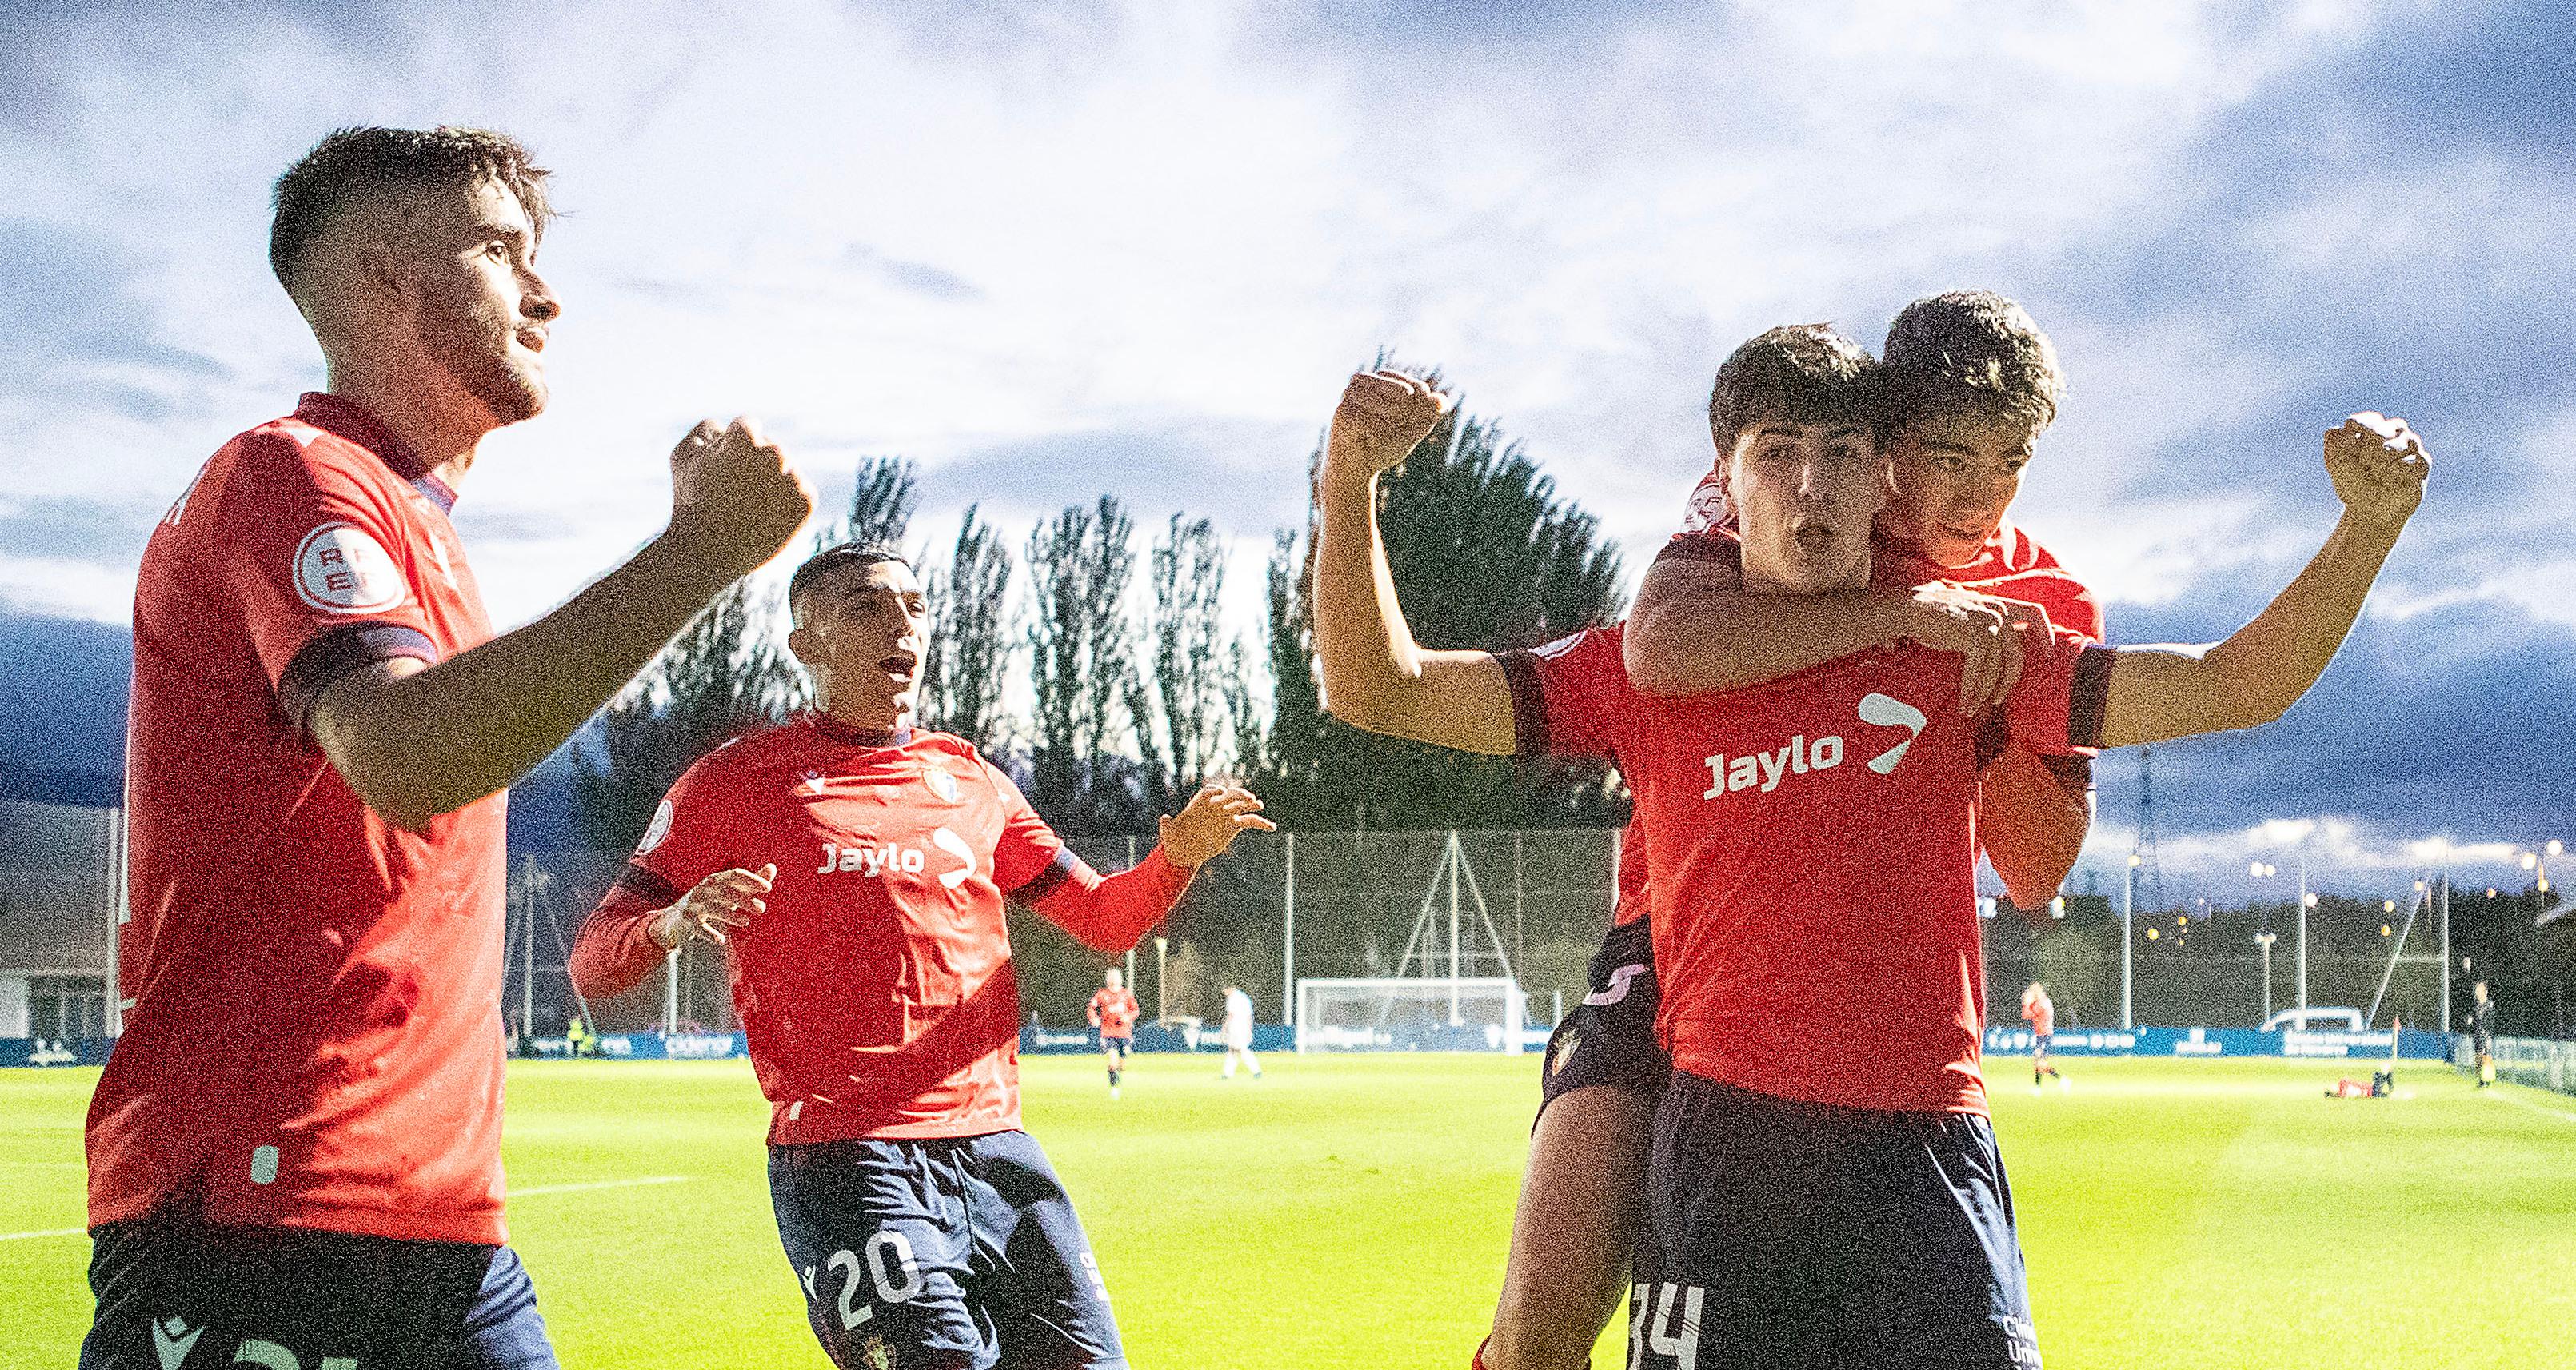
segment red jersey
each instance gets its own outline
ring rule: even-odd
[[[1087,1007],[1086,1015],[1090,1024],[1099,1029],[1105,1037],[1122,1038],[1132,1037],[1134,1025],[1140,1015],[1140,1006],[1133,993],[1123,987],[1112,989],[1105,987],[1094,994]]]
[[[847,1139],[971,1136],[1020,1127],[1016,1057],[1020,1002],[1004,913],[1005,896],[1032,907],[1097,949],[1123,952],[1164,915],[1192,878],[1156,849],[1132,871],[1104,879],[1066,848],[1008,778],[962,739],[933,731],[862,732],[818,714],[728,743],[690,767],[666,797],[623,875],[579,933],[570,969],[586,994],[612,994],[637,982],[664,958],[646,930],[650,914],[675,902],[707,875],[731,868],[778,867],[765,912],[728,936],[730,984],[762,1090],[774,1107],[769,1140],[784,1145]]]
[[[125,1029],[90,1103],[87,1132],[90,1221],[137,1219],[175,1191],[198,1186],[210,1221],[446,1241],[501,1243],[502,961],[505,892],[504,795],[497,793],[408,831],[372,812],[306,735],[304,711],[323,688],[355,669],[392,656],[439,661],[486,641],[491,630],[447,512],[454,495],[369,414],[342,399],[309,393],[293,414],[240,435],[217,452],[153,532],[141,561],[135,607],[128,777],[131,917],[118,946]]]
[[[1977,1054],[1984,1001],[1975,904],[1973,810],[1979,769],[1996,734],[1955,712],[1960,658],[1909,644],[1855,654],[1761,687],[1672,700],[1643,695],[1626,680],[1617,630],[1592,630],[1502,660],[1512,687],[1519,753],[1616,756],[1637,803],[1653,855],[1653,948],[1663,995],[1657,1030],[1682,1070],[1782,1097],[1881,1110],[1984,1112]],[[2001,718],[2002,735],[2049,754],[2097,741],[2111,656],[2064,632],[2045,650],[2035,643]]]
[[[2054,1010],[2053,1003],[2045,993],[2034,994],[2026,992],[2020,1015],[2031,1023],[2034,1033],[2041,1036],[2049,1036],[2053,1031]]]

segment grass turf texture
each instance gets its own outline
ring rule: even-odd
[[[2412,1098],[2325,1100],[2324,1084],[2367,1063],[2065,1061],[2075,1089],[2033,1097],[2008,1058],[1995,1060],[1997,1125],[2015,1186],[2043,1351],[2050,1367],[2416,1367],[2560,1364],[2576,1308],[2576,1100],[2506,1085],[2480,1095],[2449,1069],[2418,1064],[2400,1072]],[[1085,1214],[1139,1367],[1463,1366],[1491,1313],[1535,1088],[1533,1057],[1267,1057],[1268,1078],[1220,1082],[1213,1058],[1138,1057],[1115,1105],[1092,1058],[1044,1057],[1025,1062],[1027,1113]],[[760,1135],[765,1113],[744,1063],[521,1063],[510,1074],[511,1227],[567,1366],[822,1367],[768,1213]],[[0,1366],[67,1365],[89,1316],[83,1236],[17,1236],[81,1225],[80,1123],[96,1071],[0,1071]],[[1614,1326],[1595,1364],[1620,1365],[1623,1333]]]

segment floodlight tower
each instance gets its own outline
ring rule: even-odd
[[[2146,882],[2151,911],[2160,913],[2168,907],[2162,887],[2155,812],[2152,760],[2152,745],[2142,745],[2139,750],[2139,797],[2137,807],[2137,839],[2135,848]]]
[[[2270,955],[2277,936],[2269,926],[2268,905],[2262,916],[2263,924],[2255,939],[2261,951],[2263,984],[2262,997],[2262,1023],[2268,1025],[2272,1016],[2271,1004]],[[2277,875],[2277,866],[2261,861],[2253,861],[2248,864],[2249,876],[2260,879]]]

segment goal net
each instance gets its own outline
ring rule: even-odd
[[[1297,982],[1296,1042],[1298,1051],[1396,1051],[1419,1050],[1521,1052],[1528,1023],[1524,993],[1513,979],[1502,977],[1417,977],[1301,979]]]

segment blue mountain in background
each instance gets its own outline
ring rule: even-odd
[[[132,651],[130,630],[121,625],[58,618],[0,615],[0,798],[97,807],[120,803]],[[511,848],[537,850],[582,846],[572,757],[582,741],[578,736],[512,790],[509,830]]]

